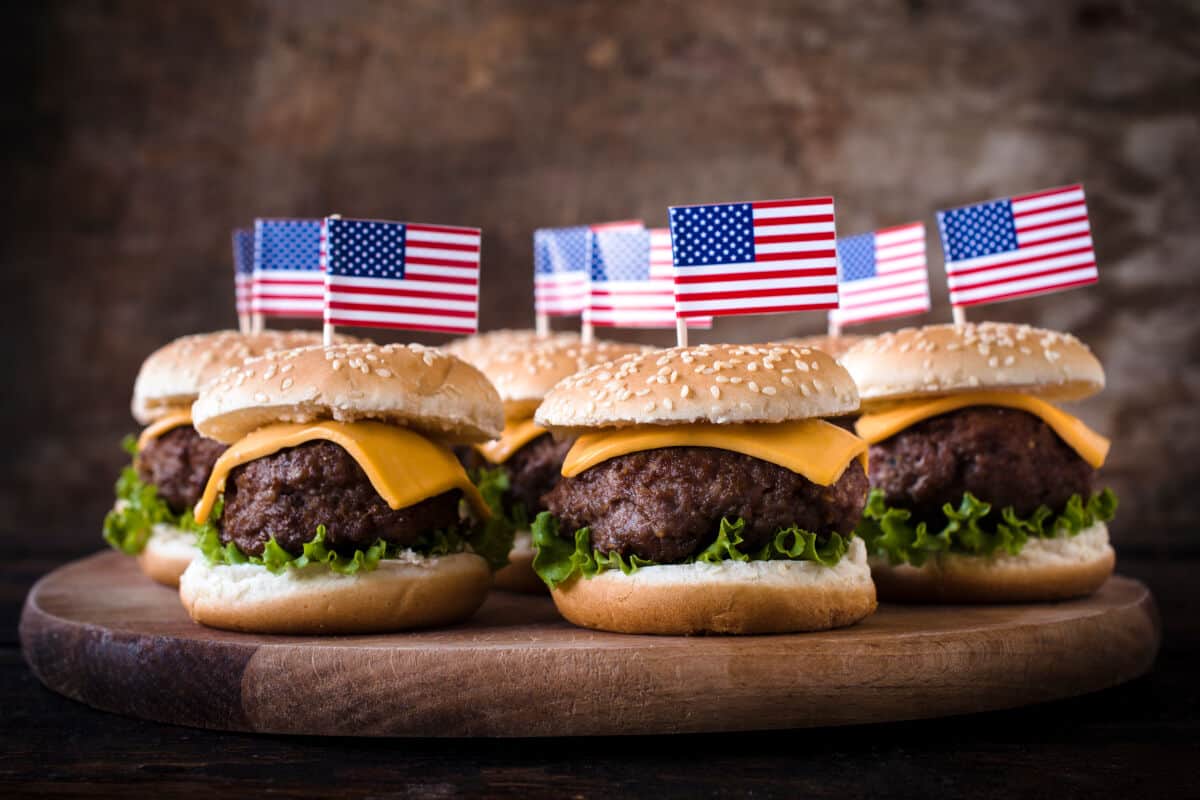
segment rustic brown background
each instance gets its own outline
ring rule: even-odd
[[[1082,413],[1116,442],[1106,474],[1123,499],[1117,534],[1124,547],[1166,553],[1196,547],[1200,368],[1200,146],[1200,11],[1189,3],[1045,2],[497,2],[221,2],[24,4],[9,14],[4,36],[7,229],[0,248],[5,279],[3,349],[10,376],[2,393],[5,451],[0,522],[7,549],[91,550],[121,457],[115,443],[135,427],[126,410],[131,383],[142,357],[173,336],[232,324],[228,234],[257,215],[314,216],[328,212],[478,225],[485,229],[484,327],[530,324],[530,234],[533,227],[637,216],[662,225],[667,204],[833,193],[844,233],[924,217],[941,207],[1080,180],[1087,186],[1103,280],[1097,288],[988,308],[988,315],[1073,330],[1091,343],[1108,367],[1109,389]],[[722,320],[706,338],[748,341],[819,330],[819,315]],[[934,259],[935,320],[948,319],[939,256]]]

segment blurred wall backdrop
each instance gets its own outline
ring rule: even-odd
[[[1102,278],[1098,287],[973,312],[1074,331],[1093,346],[1108,368],[1109,390],[1083,406],[1083,417],[1116,440],[1105,474],[1124,502],[1116,534],[1124,547],[1165,553],[1197,544],[1200,369],[1200,16],[1194,3],[1052,2],[554,2],[201,2],[25,3],[8,14],[4,114],[7,233],[0,241],[5,280],[3,349],[10,369],[2,400],[6,450],[0,523],[9,547],[69,554],[94,548],[122,456],[116,443],[135,427],[127,412],[131,384],[142,357],[175,335],[233,325],[229,231],[258,215],[311,216],[330,213],[478,225],[485,229],[483,319],[486,327],[530,325],[532,228],[635,216],[663,225],[668,204],[833,193],[844,234],[924,217],[943,207],[1080,180],[1086,183]],[[722,320],[700,339],[750,341],[820,330],[820,314]],[[930,237],[936,310],[925,321],[948,320],[939,245]]]

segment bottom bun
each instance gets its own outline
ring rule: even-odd
[[[533,570],[533,559],[535,552],[532,545],[531,534],[527,531],[518,531],[514,538],[514,544],[509,556],[509,565],[498,571],[494,577],[494,587],[505,591],[544,595],[547,591],[546,585]]]
[[[1115,557],[1104,523],[1097,523],[1073,536],[1029,540],[1017,556],[1005,554],[989,557],[940,553],[920,567],[909,565],[890,566],[885,559],[871,558],[872,571],[881,599],[887,601],[977,604],[982,603],[1015,603],[1060,600],[1088,595],[1097,590],[1114,571]]]
[[[384,632],[449,624],[469,618],[482,604],[492,580],[486,560],[475,554],[461,553],[437,558],[412,557],[382,560],[375,570],[344,576],[318,564],[274,574],[258,564],[212,565],[204,558],[196,559],[180,578],[180,599],[194,621],[211,627],[248,632],[290,634],[343,634]]]
[[[823,630],[850,625],[872,614],[877,604],[863,542],[856,538],[839,564],[829,568],[812,562],[780,560],[648,566],[628,575],[614,569],[589,578],[577,578],[551,591],[558,610],[567,620],[579,626],[614,632],[675,635],[708,633],[729,634],[778,633]]]
[[[193,534],[164,523],[158,523],[154,527],[144,549],[137,557],[139,566],[146,575],[160,584],[174,588],[179,586],[180,577],[194,559],[200,555],[199,549],[195,546]]]

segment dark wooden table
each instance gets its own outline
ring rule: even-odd
[[[1021,710],[939,720],[840,729],[697,736],[542,740],[379,740],[235,735],[149,723],[97,712],[45,690],[24,666],[15,629],[25,591],[39,576],[79,553],[8,554],[0,573],[0,796],[37,795],[225,796],[229,793],[354,797],[388,795],[415,796],[610,797],[636,795],[679,797],[722,795],[849,797],[913,796],[940,797],[1043,796],[1057,798],[1200,796],[1200,628],[1195,597],[1200,554],[1186,559],[1124,555],[1119,570],[1152,586],[1164,621],[1164,646],[1155,669],[1142,679],[1102,693]]]

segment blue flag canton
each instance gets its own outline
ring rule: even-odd
[[[254,267],[254,261],[255,245],[253,232],[246,229],[239,229],[234,231],[232,235],[233,239],[234,260],[235,272],[242,274],[252,274]]]
[[[850,282],[876,277],[875,238],[874,232],[837,239],[837,252],[841,273],[841,282]]]
[[[575,227],[540,229],[535,232],[535,274],[550,274],[576,272],[589,272],[590,229],[584,225]],[[539,252],[536,247],[536,234],[541,234],[543,249]]]
[[[330,274],[353,277],[402,280],[405,276],[406,227],[403,223],[330,218],[328,222],[328,253],[327,268]]]
[[[321,220],[255,220],[255,251],[254,260],[255,268],[263,270],[319,271]]]
[[[943,245],[949,261],[956,261],[1017,250],[1018,246],[1011,201],[1006,199],[937,213]]]
[[[681,267],[742,263],[755,261],[754,244],[753,211],[750,203],[675,207],[670,208],[670,219],[674,264]]]
[[[599,230],[593,233],[591,253],[590,277],[593,282],[622,281],[644,281],[649,279],[650,235],[646,229]]]

